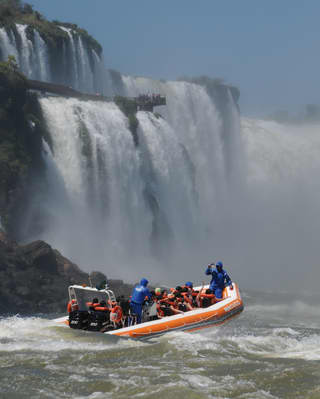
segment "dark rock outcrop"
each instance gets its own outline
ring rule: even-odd
[[[10,58],[8,62],[0,62],[0,216],[2,225],[11,236],[19,239],[22,235],[23,219],[34,192],[46,192],[45,165],[42,154],[42,140],[45,139],[50,146],[51,142],[45,123],[37,95],[28,91],[27,79],[18,71],[14,58]],[[37,220],[41,220],[40,216]]]
[[[56,313],[65,312],[68,299],[68,294],[67,289],[70,284],[85,284],[89,285],[91,280],[93,286],[100,284],[106,277],[102,272],[95,272],[91,273],[90,278],[88,274],[80,270],[80,268],[43,241],[36,241],[26,245],[19,245],[15,242],[10,240],[3,232],[0,232],[0,314],[9,314],[16,313],[23,314],[46,313]],[[133,286],[128,284],[124,284],[122,280],[109,280],[110,288],[114,290],[116,295],[130,295]]]

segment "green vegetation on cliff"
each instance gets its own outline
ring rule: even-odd
[[[125,97],[119,96],[114,96],[114,101],[118,106],[123,113],[127,116],[129,123],[129,128],[133,136],[134,142],[136,146],[139,144],[138,134],[137,131],[139,123],[137,117],[136,118],[137,108],[136,100]]]

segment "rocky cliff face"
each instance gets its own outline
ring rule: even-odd
[[[43,241],[36,241],[26,245],[19,245],[14,241],[10,240],[3,232],[0,232],[0,314],[16,313],[23,314],[46,313],[54,313],[65,312],[68,299],[68,294],[67,289],[70,284],[85,284],[89,285],[89,275],[81,271],[79,267]],[[129,296],[132,289],[132,285],[124,284],[122,280],[109,280],[110,288],[114,290],[116,295],[122,295]],[[90,274],[91,281],[94,286],[106,279],[105,275],[99,272],[94,272]]]
[[[45,169],[41,155],[42,149],[42,140],[45,128],[37,98],[31,93],[27,93],[25,77],[17,71],[13,60],[7,63],[0,63],[0,211],[1,223],[8,231],[13,233],[17,227],[17,222],[26,208],[28,198],[33,189],[41,189],[40,178],[43,174]]]

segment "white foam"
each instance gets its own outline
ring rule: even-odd
[[[5,318],[0,319],[0,352],[7,352],[31,351],[40,352],[59,352],[65,350],[69,350],[82,353],[94,351],[99,351],[112,350],[119,347],[123,348],[138,347],[145,344],[138,341],[130,340],[122,340],[102,334],[82,331],[77,331],[61,326],[57,326],[54,321],[35,317],[31,317],[24,318],[17,316]]]
[[[240,350],[242,353],[249,353],[257,355],[258,357],[281,358],[298,358],[308,360],[320,360],[320,335],[314,334],[306,337],[303,333],[300,333],[290,328],[286,329],[281,328],[277,328],[272,330],[271,334],[258,336],[254,335],[228,337],[228,340],[232,341]]]

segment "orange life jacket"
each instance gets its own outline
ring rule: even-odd
[[[164,312],[161,307],[160,303],[157,303],[157,312],[159,316],[163,317],[165,316]]]
[[[109,311],[109,308],[105,306],[95,306],[94,309],[96,311]]]
[[[78,310],[79,310],[79,307],[77,301],[73,299],[74,300],[69,301],[67,307],[68,314],[69,313],[73,311]]]
[[[185,301],[191,305],[192,307],[193,303],[193,302],[191,294],[188,292],[183,292],[181,293],[183,296]]]
[[[161,300],[160,299],[160,304],[166,304],[170,306],[173,306],[175,309],[177,306],[176,302],[175,299],[176,298],[166,297]]]
[[[111,309],[110,316],[110,320],[116,323],[120,323],[120,322],[122,319],[122,309],[118,304]]]
[[[100,306],[100,305],[99,303],[87,302],[86,304],[88,308],[92,308],[96,309],[95,308]]]
[[[210,300],[211,304],[214,304],[216,302],[215,299],[215,295],[213,294],[209,294],[201,293],[200,296],[200,304],[202,308],[203,299],[206,298],[208,298]]]

